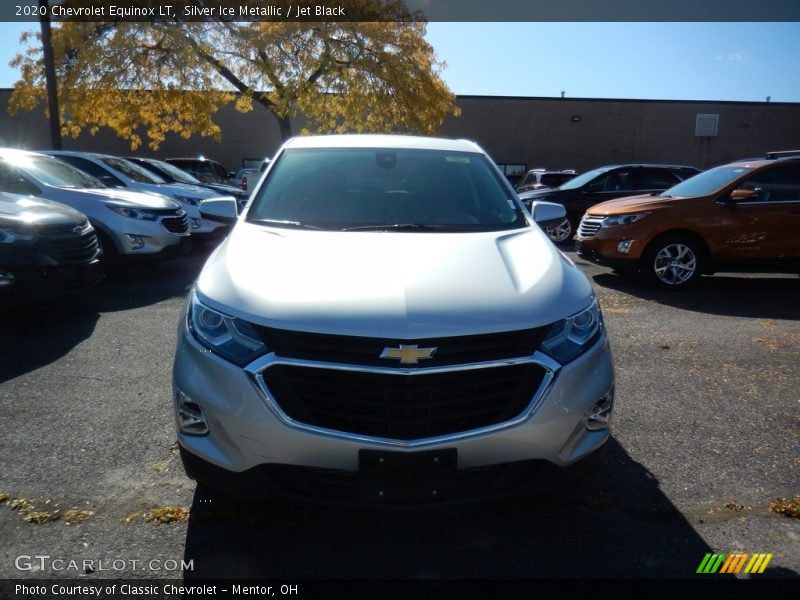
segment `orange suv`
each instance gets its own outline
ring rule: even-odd
[[[661,193],[622,198],[600,203],[588,209],[578,228],[576,251],[583,258],[622,271],[637,271],[657,286],[669,289],[685,288],[695,282],[701,275],[723,270],[800,273],[800,151],[770,152],[765,159],[744,160],[713,168],[684,181]]]

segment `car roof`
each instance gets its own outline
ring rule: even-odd
[[[4,158],[8,157],[21,156],[47,156],[43,154],[38,152],[19,149],[13,148],[0,148],[0,157]]]
[[[730,166],[756,168],[788,162],[800,162],[800,156],[780,156],[773,158],[763,158],[743,159],[739,159],[733,162],[718,166]]]
[[[634,167],[676,169],[684,169],[701,170],[696,167],[689,165],[654,163],[627,163],[623,164],[606,165],[593,170],[605,169],[608,170],[619,168],[629,168]]]
[[[436,150],[458,152],[484,153],[480,147],[473,142],[461,139],[457,140],[431,137],[377,134],[347,134],[341,135],[305,136],[290,139],[284,147],[288,149],[307,148],[376,148]]]

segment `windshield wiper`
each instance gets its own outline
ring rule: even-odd
[[[248,222],[259,224],[280,226],[281,227],[288,227],[305,229],[322,230],[320,227],[296,221],[287,220],[265,219],[253,219]]]
[[[411,223],[397,223],[393,224],[378,224],[355,226],[343,228],[341,231],[451,231],[455,232],[466,231],[482,231],[487,230],[485,226],[479,227],[429,224]]]

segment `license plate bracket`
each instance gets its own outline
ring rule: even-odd
[[[382,504],[386,503],[439,502],[452,496],[456,486],[457,448],[416,452],[398,452],[369,450],[363,449],[359,451],[359,499],[366,502]]]

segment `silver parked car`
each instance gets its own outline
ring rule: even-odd
[[[32,196],[63,203],[87,215],[99,238],[107,266],[114,263],[119,256],[147,258],[154,258],[183,253],[190,248],[190,235],[188,218],[184,210],[169,197],[105,187],[100,181],[56,158],[36,153],[13,149],[0,149],[0,191]]]
[[[170,183],[140,166],[120,157],[84,152],[46,150],[44,153],[58,158],[91,175],[110,187],[118,187],[140,192],[153,193],[169,197],[179,202],[189,216],[192,233],[196,235],[212,234],[221,235],[227,230],[226,226],[220,222],[201,218],[199,206],[202,201],[208,199],[231,198],[198,186]]]
[[[207,262],[189,296],[180,322],[173,377],[178,442],[188,475],[208,485],[230,492],[336,502],[393,505],[472,499],[547,488],[596,468],[608,439],[614,389],[612,360],[600,310],[588,280],[548,239],[539,226],[565,218],[562,206],[535,202],[529,215],[504,177],[483,150],[472,142],[413,137],[357,135],[295,138],[284,145],[238,220],[233,202],[207,202],[203,211],[237,221],[231,233]]]

